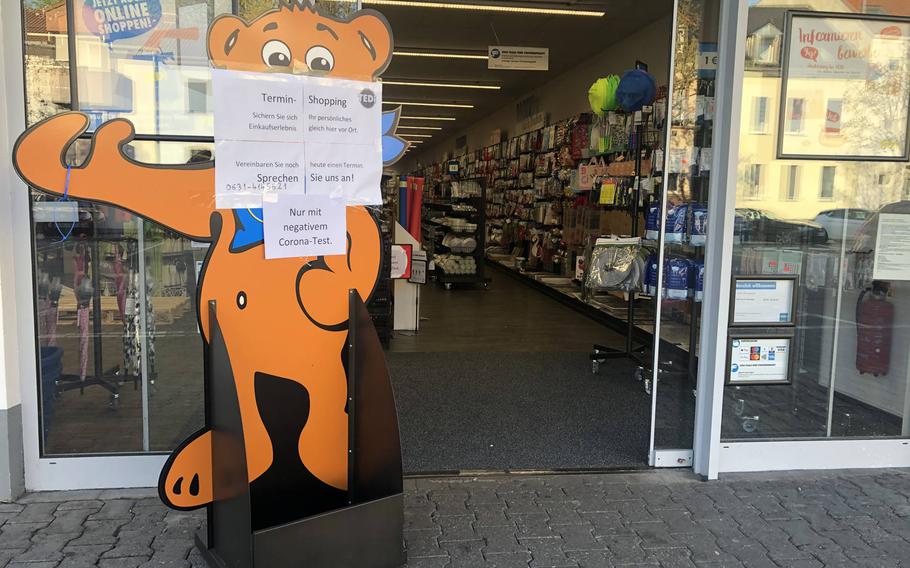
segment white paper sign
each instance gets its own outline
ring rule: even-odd
[[[877,234],[874,258],[873,280],[910,280],[910,214],[879,213],[878,218]]]
[[[219,208],[258,208],[262,206],[264,194],[273,193],[300,194],[306,193],[304,173],[305,149],[304,144],[295,144],[275,142],[259,142],[252,144],[244,141],[224,140],[216,143],[215,149],[217,158],[216,176],[216,194]]]
[[[343,200],[325,196],[280,194],[263,199],[263,222],[265,253],[266,259],[346,254],[347,245],[346,226],[346,207]]]
[[[244,72],[212,69],[212,80],[214,99],[214,135],[216,141],[226,140],[289,142],[303,142],[303,109],[304,84],[300,77],[288,74]]]
[[[368,146],[307,143],[306,147],[307,151],[307,193],[345,198],[350,203],[372,203],[381,202],[381,196],[376,198],[371,194],[381,192],[381,184],[382,166],[381,151]]]
[[[794,279],[737,279],[735,284],[733,324],[786,324],[793,323],[792,316],[794,285]]]
[[[307,77],[304,100],[306,135],[307,142],[352,144],[378,146],[380,150],[382,84],[350,80]]]
[[[32,210],[33,218],[34,222],[55,222],[59,224],[64,223],[74,223],[78,222],[78,203],[75,201],[38,201],[33,203]]]
[[[308,194],[340,197],[349,205],[381,204],[382,146],[382,83],[293,75],[213,70],[216,160],[216,208],[257,208],[263,206],[263,196],[270,194]]]
[[[488,46],[488,69],[529,70],[548,70],[549,48],[511,46]]]
[[[730,383],[752,383],[785,382],[789,381],[789,356],[791,338],[743,339],[732,339],[730,350]]]

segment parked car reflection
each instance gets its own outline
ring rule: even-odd
[[[824,226],[814,222],[788,219],[783,219],[768,211],[749,208],[737,208],[735,212],[734,227],[734,234],[743,242],[767,242],[783,244],[821,244],[828,241],[828,233]]]
[[[851,208],[839,208],[822,211],[815,217],[814,222],[824,227],[827,232],[829,237],[833,240],[839,240],[843,237],[848,241],[852,241],[859,230],[873,212],[865,209]]]

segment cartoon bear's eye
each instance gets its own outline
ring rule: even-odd
[[[314,46],[307,51],[305,58],[305,60],[310,70],[315,71],[331,71],[334,66],[334,57],[331,51],[329,51],[325,46]]]
[[[242,310],[247,307],[247,296],[244,291],[240,291],[237,295],[236,300],[237,306]]]
[[[262,60],[270,67],[288,67],[291,63],[291,55],[289,47],[284,43],[278,40],[270,40],[262,47]]]

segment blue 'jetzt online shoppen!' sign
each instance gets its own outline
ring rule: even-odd
[[[141,35],[151,30],[159,23],[162,13],[160,0],[86,0],[83,9],[83,15],[85,23],[90,32],[100,37],[106,42],[111,42]]]

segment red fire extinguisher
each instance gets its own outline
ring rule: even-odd
[[[885,375],[889,372],[892,337],[894,306],[886,300],[887,288],[874,281],[872,287],[863,290],[858,298],[856,308],[857,343],[856,354],[856,368],[861,374],[867,373],[877,376]]]

